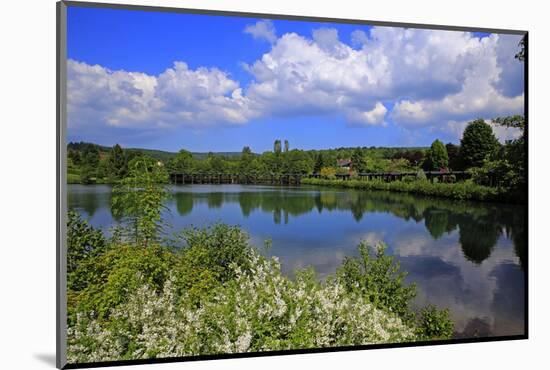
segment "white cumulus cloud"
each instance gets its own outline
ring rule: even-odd
[[[266,40],[271,43],[275,42],[277,38],[275,28],[271,20],[260,20],[254,24],[246,26],[244,32],[253,36],[253,38]]]
[[[92,66],[85,63],[68,60],[68,127],[83,128],[100,124],[106,126],[124,128],[142,127],[149,129],[180,126],[200,126],[220,124],[243,124],[256,115],[249,107],[249,100],[244,96],[238,82],[231,79],[226,73],[214,68],[199,68],[193,71],[184,62],[176,62],[157,77],[137,72],[114,71],[98,65]]]
[[[243,29],[245,33],[270,42],[270,50],[244,66],[253,79],[244,87],[227,73],[216,68],[190,68],[186,63],[178,61],[157,76],[138,72],[114,71],[102,66],[88,64],[72,60],[68,61],[68,86],[69,126],[76,127],[98,124],[114,127],[139,127],[156,128],[182,126],[202,127],[223,124],[244,124],[255,118],[273,116],[284,117],[306,115],[339,114],[351,124],[368,126],[394,124],[406,130],[426,129],[460,136],[465,123],[476,118],[490,119],[499,116],[524,113],[523,64],[514,58],[520,39],[517,35],[491,35],[482,39],[468,32],[374,27],[367,33],[358,29],[351,34],[352,45],[343,42],[335,28],[321,28],[313,31],[311,37],[289,32],[277,37],[273,21],[261,20]],[[497,127],[498,137],[512,135]]]

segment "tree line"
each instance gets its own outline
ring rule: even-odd
[[[435,140],[429,148],[391,148],[369,147],[342,148],[319,150],[309,150],[291,149],[288,140],[274,140],[273,149],[256,155],[249,146],[243,147],[240,155],[227,155],[212,153],[199,157],[184,149],[163,160],[156,160],[157,165],[169,173],[202,174],[236,174],[248,176],[295,174],[305,175],[318,174],[327,178],[333,178],[338,174],[346,174],[355,175],[360,173],[429,171],[469,171],[478,184],[495,186],[506,184],[518,192],[525,187],[525,144],[524,133],[525,123],[523,115],[493,119],[493,124],[519,129],[519,137],[500,145],[490,125],[482,119],[474,120],[468,124],[458,145]],[[151,156],[136,149],[124,149],[117,143],[108,152],[96,144],[86,143],[69,143],[68,148],[68,172],[69,182],[86,183],[114,183],[124,178],[128,173],[129,164],[137,158],[149,157]],[[338,160],[348,159],[352,163],[347,167],[338,166]]]

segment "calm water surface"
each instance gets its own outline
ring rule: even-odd
[[[381,241],[388,245],[388,253],[394,255],[409,274],[407,280],[417,284],[418,294],[415,304],[420,305],[430,302],[451,309],[457,337],[515,335],[524,333],[524,269],[526,261],[524,207],[498,204],[461,202],[396,193],[360,191],[310,187],[289,188],[285,187],[226,185],[183,185],[171,187],[172,197],[167,203],[166,222],[173,225],[172,233],[190,226],[203,226],[218,222],[242,226],[250,235],[253,244],[261,248],[267,238],[273,242],[269,254],[279,256],[284,273],[291,275],[294,269],[313,265],[321,278],[334,273],[344,257],[356,255],[356,247],[362,239],[374,244]],[[69,185],[68,198],[69,208],[79,211],[91,224],[108,232],[109,227],[117,223],[110,210],[111,187],[103,185]]]

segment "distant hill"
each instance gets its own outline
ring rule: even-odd
[[[139,148],[122,148],[126,151],[136,153],[140,153],[148,156],[157,160],[165,162],[174,157],[178,152],[172,152],[159,150]],[[66,146],[70,149],[79,151],[83,150],[86,146],[91,145],[98,147],[99,151],[105,153],[105,154],[111,151],[112,147],[105,146],[97,144],[82,142],[74,143],[76,142],[71,142]],[[228,158],[235,157],[240,157],[241,152],[212,152],[214,155],[228,157]],[[200,160],[207,158],[209,152],[192,152],[193,157]]]

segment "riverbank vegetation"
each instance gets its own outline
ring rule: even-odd
[[[429,196],[443,197],[460,200],[495,201],[513,202],[504,189],[479,185],[471,181],[452,183],[432,183],[425,179],[413,179],[406,181],[398,181],[388,182],[377,180],[368,181],[356,180],[318,179],[314,178],[302,179],[302,185],[332,186],[346,188],[366,190],[380,190],[387,191],[404,192]]]
[[[113,194],[113,203],[122,211],[121,222],[108,237],[84,222],[77,213],[70,212],[68,220],[68,357],[71,364],[101,361],[310,348],[447,339],[453,335],[453,324],[448,311],[429,306],[416,312],[411,305],[417,289],[404,281],[406,275],[392,257],[385,254],[385,246],[359,245],[357,257],[347,257],[334,274],[321,281],[312,268],[296,271],[293,278],[283,275],[277,257],[270,258],[250,244],[248,236],[241,228],[220,224],[201,229],[195,228],[187,229],[175,238],[165,239],[160,209],[166,190],[161,181],[153,181],[158,174],[154,163],[134,159],[127,175]],[[127,192],[138,192],[130,197]]]
[[[524,202],[526,198],[525,140],[524,136],[525,122],[522,115],[494,119],[492,124],[516,130],[518,137],[500,144],[496,138],[490,125],[479,119],[468,123],[459,145],[445,144],[436,139],[429,148],[344,148],[321,150],[307,150],[290,149],[288,141],[275,140],[273,150],[259,154],[253,153],[250,147],[244,147],[240,153],[194,153],[184,150],[174,153],[135,149],[123,149],[117,144],[111,149],[88,143],[68,143],[68,183],[118,183],[128,172],[132,159],[144,157],[167,173],[204,174],[232,174],[251,177],[262,176],[278,176],[284,174],[300,175],[306,178],[311,175],[328,181],[306,180],[310,184],[318,183],[326,185],[402,191],[461,199]],[[367,184],[333,182],[340,174],[355,179],[361,174],[378,173],[418,173],[422,181],[422,171],[467,171],[471,181],[463,183],[451,175],[446,177],[446,182],[457,183],[452,185],[430,185],[421,181],[395,182],[390,185],[374,182]]]
[[[379,343],[395,343],[449,338],[454,330],[447,311],[430,307],[417,313],[410,308],[410,300],[415,296],[415,286],[402,283],[405,275],[391,257],[385,255],[381,245],[373,252],[368,246],[361,244],[359,257],[347,258],[336,274],[323,282],[318,281],[312,269],[297,271],[293,279],[283,276],[277,258],[266,258],[249,244],[247,235],[239,228],[217,224],[207,229],[189,229],[183,234],[187,245],[178,251],[154,242],[145,247],[114,239],[106,240],[95,249],[78,258],[69,275],[69,362],[88,362],[113,360],[311,348]],[[76,239],[69,239],[69,247],[82,250],[83,235]],[[82,220],[72,214],[69,228],[82,228]],[[91,234],[96,232],[88,226],[84,226]]]

